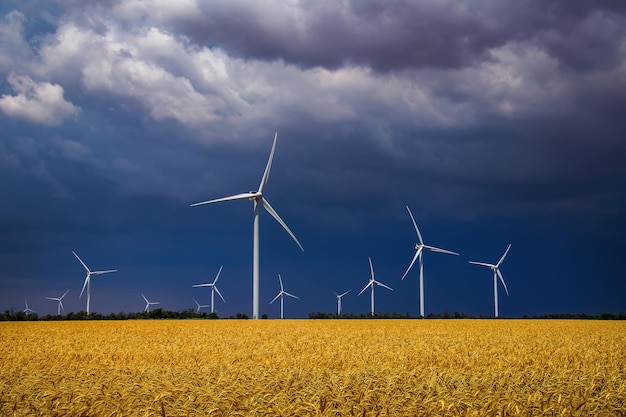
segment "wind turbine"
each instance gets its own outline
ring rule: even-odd
[[[458,253],[424,244],[422,237],[414,218],[408,206],[406,206],[416,231],[419,241],[415,246],[416,252],[409,266],[403,276],[402,281],[405,278],[417,259],[419,259],[420,276],[419,287],[420,311],[420,316],[424,318],[424,294],[423,271],[423,255],[424,249],[434,252],[444,253],[454,255],[459,255]]]
[[[199,313],[201,308],[208,307],[211,305],[201,305],[194,299],[193,299],[196,305],[197,305],[197,309],[196,312]]]
[[[222,270],[223,266],[221,266],[213,282],[211,283],[207,283],[203,284],[193,285],[193,287],[210,287],[211,289],[211,313],[215,312],[214,311],[214,293],[217,292],[221,299],[226,303],[225,299],[224,299],[216,285],[216,283],[219,277]]]
[[[280,291],[276,296],[270,303],[271,305],[276,299],[280,298],[280,303],[281,311],[280,318],[283,319],[284,303],[284,297],[285,295],[293,298],[299,299],[300,298],[296,296],[285,291],[284,290],[281,276],[282,275],[278,274],[280,285]]]
[[[157,305],[161,303],[159,302],[152,302],[148,301],[148,299],[142,294],[141,294],[144,300],[146,301],[146,305],[144,309],[144,312],[150,312],[150,305]]]
[[[25,301],[25,306],[26,308],[22,311],[27,315],[32,313],[36,313],[36,311],[29,308],[28,305],[26,298]]]
[[[349,290],[341,294],[339,294],[335,293],[335,294],[337,298],[337,316],[339,317],[341,314],[341,300],[343,296],[344,296],[352,290]]]
[[[359,292],[358,296],[359,296],[369,287],[371,287],[371,315],[373,316],[375,311],[374,306],[374,286],[377,285],[393,291],[393,289],[380,282],[375,280],[374,276],[374,272],[372,263],[371,258],[368,257],[371,273],[371,277],[368,284]]]
[[[92,275],[99,275],[108,273],[117,272],[117,270],[90,271],[89,269],[79,256],[73,251],[72,252],[79,261],[83,266],[87,272],[87,275],[79,297],[81,298],[86,286],[87,290],[87,299],[86,310],[88,316],[90,313],[90,279]]]
[[[293,239],[303,252],[304,250],[301,244],[286,224],[272,207],[263,195],[264,188],[268,180],[275,149],[277,138],[276,132],[274,139],[268,162],[259,186],[258,190],[217,199],[192,204],[191,207],[213,203],[234,200],[247,199],[253,201],[254,208],[253,245],[253,308],[252,319],[259,319],[259,221],[260,203],[269,213],[288,233]]]
[[[498,318],[498,301],[497,282],[498,276],[501,281],[508,296],[509,295],[507,287],[499,268],[511,247],[510,243],[502,256],[497,264],[492,264],[480,262],[473,261],[469,261],[470,264],[474,264],[483,266],[491,268],[493,271],[494,298],[494,308],[495,318]]]
[[[68,289],[62,296],[57,298],[53,297],[46,297],[46,299],[56,301],[58,301],[58,310],[57,315],[59,315],[61,314],[61,310],[64,310],[64,307],[62,303],[62,299],[66,296],[69,291]]]

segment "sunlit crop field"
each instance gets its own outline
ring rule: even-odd
[[[0,415],[75,416],[331,416],[510,415],[533,416],[539,415],[626,416],[626,322],[609,321],[455,320],[305,320],[277,321],[220,320],[216,321],[140,321],[0,322]]]

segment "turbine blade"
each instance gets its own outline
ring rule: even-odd
[[[487,267],[491,268],[496,266],[495,265],[482,262],[470,261],[468,262],[471,264],[473,264]]]
[[[81,292],[79,296],[79,300],[81,298],[87,284],[90,279],[90,273],[88,273],[84,282]]]
[[[119,270],[106,270],[102,271],[94,271],[90,273],[93,275],[99,275],[109,273],[117,272]]]
[[[346,291],[340,295],[337,296],[341,298],[342,297],[351,291],[352,290],[347,290],[349,291]]]
[[[373,265],[370,257],[368,257],[370,267],[371,275],[371,279],[373,282],[374,278],[374,274]]]
[[[287,292],[283,292],[283,294],[293,298],[299,299],[300,298],[296,296]]]
[[[199,309],[200,306],[198,302],[194,299],[193,300],[198,307]]]
[[[277,140],[277,132],[276,132],[267,165],[260,183],[258,192],[261,194],[269,178],[270,171],[273,158],[275,150],[275,148]]]
[[[213,287],[217,293],[223,301],[225,304],[226,302],[224,298],[217,287],[215,286]]]
[[[444,253],[448,254],[457,255],[457,256],[460,254],[455,252],[439,248],[431,246],[424,246],[428,249],[434,252]]]
[[[221,273],[223,266],[220,266],[220,268],[213,282],[214,286],[217,281]]]
[[[369,287],[373,284],[373,281],[369,281],[369,283],[359,292],[357,296],[359,296]]]
[[[271,206],[267,200],[263,197],[262,196],[261,200],[266,210],[274,217],[276,221],[278,221],[289,234],[297,244],[304,253],[304,250],[302,246],[298,240],[293,233],[277,213]]]
[[[390,287],[378,281],[375,281],[373,282],[380,286],[390,290],[392,291],[394,290]]]
[[[142,294],[141,295],[146,302],[147,303],[149,304],[149,302],[146,297]]]
[[[69,292],[70,291],[69,289],[60,297],[59,301],[63,299]]]
[[[508,297],[509,294],[508,289],[501,273],[499,269],[496,269],[498,275],[504,287]]]
[[[258,194],[249,192],[247,193],[243,193],[227,197],[216,199],[201,202],[192,204],[189,206],[193,207],[207,204],[220,202],[233,200],[246,199],[256,196]]]
[[[203,284],[192,285],[192,287],[209,287],[213,286],[213,284],[207,283]]]
[[[49,300],[59,301],[59,299],[55,298],[48,297],[44,297]]]
[[[282,279],[280,274],[278,274],[280,286],[281,291],[282,293],[284,289],[283,286]]]
[[[511,247],[511,244],[509,244],[505,252],[498,263],[497,262],[497,266],[501,266],[500,265],[503,261],[508,253]]]
[[[416,252],[409,266],[403,276],[401,280],[404,280],[406,276],[414,264],[417,259],[418,259],[421,252],[423,248],[423,246],[420,246],[418,250]]]
[[[273,300],[269,303],[271,304],[282,295],[282,292],[279,292],[274,299],[271,299]]]
[[[423,244],[423,240],[420,232],[418,228],[414,218],[410,209],[407,204],[407,206],[406,207],[409,213],[414,226],[417,233],[420,244]]]
[[[78,255],[73,251],[72,252],[74,255],[79,261],[83,266],[87,272],[90,272],[87,266],[86,265]]]

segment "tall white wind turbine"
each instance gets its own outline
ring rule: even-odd
[[[74,255],[84,267],[87,273],[87,275],[79,297],[81,298],[86,286],[87,290],[87,298],[86,311],[89,316],[90,313],[90,280],[92,275],[100,275],[108,273],[117,272],[117,270],[90,271],[89,269],[79,256],[73,251],[72,252]]]
[[[280,318],[283,319],[284,303],[284,297],[285,295],[293,298],[299,299],[300,298],[296,296],[285,291],[284,290],[281,276],[282,275],[278,274],[280,286],[280,291],[276,296],[270,303],[271,305],[276,299],[280,298],[280,303],[281,311]]]
[[[502,256],[497,264],[492,264],[480,262],[473,261],[469,261],[470,264],[474,264],[483,266],[491,268],[493,272],[494,299],[494,314],[495,318],[498,318],[498,302],[497,281],[498,277],[500,279],[506,292],[507,296],[509,295],[507,287],[499,268],[511,247],[510,243]]]
[[[27,315],[32,313],[36,313],[36,311],[29,308],[26,298],[25,301],[25,306],[26,308],[22,311]]]
[[[210,305],[201,305],[196,301],[198,300],[193,299],[196,305],[197,305],[197,309],[196,312],[199,313],[201,308],[210,307]]]
[[[226,302],[216,285],[216,283],[219,277],[222,270],[223,266],[221,266],[213,282],[209,283],[193,285],[193,287],[210,287],[211,289],[211,313],[215,312],[214,311],[214,295],[216,291],[220,297],[223,301],[225,304]]]
[[[342,299],[343,297],[344,296],[352,290],[348,290],[341,294],[339,294],[335,293],[335,294],[337,298],[337,316],[339,317],[341,314]]]
[[[157,305],[161,303],[159,302],[150,302],[142,293],[141,295],[146,302],[146,305],[144,309],[144,312],[150,312],[150,305]]]
[[[416,260],[419,260],[419,289],[420,311],[420,316],[424,318],[424,294],[423,271],[423,255],[424,249],[434,252],[444,253],[454,255],[459,255],[458,253],[447,250],[424,244],[422,237],[414,218],[408,206],[406,206],[416,231],[419,242],[415,246],[416,252],[409,266],[403,276],[402,281],[406,277]]]
[[[247,199],[253,201],[254,208],[253,245],[253,308],[252,319],[259,319],[259,221],[260,203],[269,213],[288,233],[293,239],[303,252],[304,250],[301,244],[286,224],[272,207],[263,195],[263,191],[268,180],[275,149],[277,138],[276,132],[274,139],[268,162],[259,186],[258,191],[252,191],[227,197],[196,203],[191,205],[192,207],[207,204],[233,200]]]
[[[371,315],[373,316],[375,312],[374,303],[374,289],[375,285],[378,285],[389,290],[393,291],[393,289],[382,283],[376,280],[375,280],[373,267],[372,263],[371,258],[368,257],[371,273],[371,277],[367,285],[359,292],[358,297],[369,287],[371,287]]]
[[[58,302],[58,310],[57,315],[60,315],[62,310],[64,310],[64,307],[62,303],[62,299],[68,294],[69,290],[67,290],[62,296],[57,298],[53,297],[46,297],[46,299],[56,301]]]

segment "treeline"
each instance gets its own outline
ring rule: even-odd
[[[421,316],[414,316],[409,313],[402,314],[398,313],[376,313],[372,315],[369,313],[362,313],[357,315],[348,313],[339,315],[326,312],[309,313],[309,319],[421,319]],[[619,313],[605,313],[598,315],[591,315],[583,313],[575,314],[566,313],[562,314],[551,314],[530,316],[524,315],[521,319],[577,319],[600,320],[626,320],[626,313],[623,312]],[[478,315],[478,316],[457,312],[451,313],[445,312],[442,314],[430,314],[425,317],[427,319],[492,319],[494,316]],[[512,317],[499,317],[501,319],[514,318]]]
[[[122,320],[145,319],[219,319],[221,318],[215,313],[197,312],[191,309],[180,311],[174,311],[164,310],[159,308],[148,312],[144,312],[126,313],[122,312],[105,315],[95,312],[93,312],[88,315],[85,311],[71,312],[64,315],[54,315],[48,314],[40,317],[37,313],[27,314],[21,311],[16,313],[12,310],[5,310],[0,316],[0,321],[51,321],[74,320]],[[238,313],[234,316],[224,317],[230,319],[249,319],[248,315],[242,313]]]
[[[220,317],[215,313],[197,312],[192,309],[177,311],[164,310],[159,308],[149,312],[126,313],[122,312],[105,315],[95,312],[88,315],[85,311],[71,312],[64,315],[49,315],[40,316],[36,313],[28,314],[21,311],[5,310],[0,316],[0,321],[52,321],[75,320],[131,320],[154,319],[203,319],[207,320],[226,319],[250,319],[246,313],[238,313],[234,316]],[[377,313],[373,315],[369,313],[353,314],[349,313],[338,316],[334,313],[322,312],[309,313],[309,319],[420,319],[421,317],[412,315],[408,312],[404,314],[396,313]],[[605,313],[598,315],[591,315],[584,313],[572,314],[571,313],[538,315],[531,316],[525,315],[520,319],[573,319],[596,320],[626,320],[626,313]],[[459,312],[451,313],[445,312],[441,314],[428,314],[425,319],[491,319],[493,316],[477,315],[469,315]],[[261,318],[269,319],[265,313]],[[505,320],[508,317],[500,317]]]

